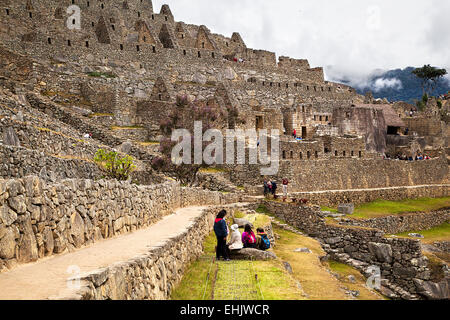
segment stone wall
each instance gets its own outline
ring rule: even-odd
[[[184,272],[191,262],[196,260],[203,252],[203,244],[206,237],[211,231],[217,211],[221,208],[210,208],[205,210],[182,234],[177,235],[165,242],[162,246],[151,248],[148,253],[131,260],[103,269],[90,272],[80,276],[82,288],[71,295],[56,298],[56,299],[91,300],[125,300],[129,299],[136,300],[168,300],[173,289],[182,279]]]
[[[381,199],[391,201],[395,201],[407,199],[426,198],[433,198],[448,197],[450,194],[450,185],[446,184],[447,185],[434,185],[405,187],[397,187],[376,189],[354,190],[331,191],[311,192],[290,193],[290,197],[301,199],[308,199],[310,203],[322,206],[335,207],[342,203],[353,203],[356,205],[372,202]]]
[[[439,226],[446,222],[450,221],[450,209],[445,209],[427,213],[421,212],[392,216],[383,217],[368,219],[344,219],[339,223],[342,225],[349,225],[366,227],[379,229],[388,234],[394,234],[414,231],[417,230],[427,230],[437,226]]]
[[[348,159],[313,160],[281,161],[278,174],[271,178],[281,181],[285,176],[290,182],[290,192],[301,192],[331,190],[342,190],[395,187],[440,184],[448,183],[448,167],[447,160],[443,156],[431,160],[410,162],[390,160]],[[262,186],[264,178],[260,173],[260,168],[267,166],[253,165],[242,165],[230,167],[230,180],[237,185],[250,186]]]
[[[0,180],[0,269],[12,267],[18,263],[26,263],[94,243],[100,240],[131,232],[148,226],[158,221],[163,217],[182,207],[212,205],[225,205],[243,201],[242,194],[224,193],[192,188],[181,188],[177,182],[169,182],[148,186],[139,186],[125,182],[120,182],[113,180],[98,180],[100,181],[70,179],[51,184],[47,183],[35,176],[30,176],[22,179]]]
[[[36,177],[27,177],[22,179],[10,180],[0,180],[0,202],[1,208],[0,239],[0,262],[1,268],[13,266],[18,263],[26,263],[96,242],[102,239],[120,235],[152,224],[179,207],[181,202],[179,184],[171,182],[145,187],[114,181],[102,180],[98,181],[86,180],[64,180],[59,183],[47,184]]]
[[[263,201],[262,204],[274,215],[311,236],[316,238],[321,242],[324,249],[332,258],[351,265],[362,271],[366,275],[371,273],[367,270],[371,266],[378,266],[381,270],[382,293],[389,292],[391,297],[406,299],[414,299],[424,293],[422,283],[440,286],[445,298],[449,297],[447,278],[438,284],[431,282],[432,275],[428,265],[428,259],[422,254],[420,241],[416,240],[397,238],[386,238],[382,230],[367,228],[343,226],[332,224],[327,224],[321,216],[320,209],[315,207],[306,207],[290,204],[286,204],[270,201]]]

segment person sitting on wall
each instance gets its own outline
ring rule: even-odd
[[[257,241],[256,239],[257,248],[260,250],[265,251],[269,249],[270,249],[271,245],[267,235],[264,230],[265,229],[259,228],[257,230]]]
[[[243,248],[244,246],[242,242],[241,234],[239,230],[239,226],[236,224],[235,224],[231,226],[231,237],[230,241],[228,245],[228,249],[231,250],[239,250]]]
[[[297,137],[297,133],[295,128],[293,131],[293,136],[295,140]]]
[[[227,214],[226,210],[221,210],[217,216],[214,225],[214,231],[217,239],[216,254],[216,259],[219,260],[222,256],[224,261],[230,261],[226,244],[228,233],[228,227],[224,218]]]
[[[247,224],[244,229],[244,233],[242,235],[242,241],[244,248],[256,248],[256,237],[250,225],[248,224]]]

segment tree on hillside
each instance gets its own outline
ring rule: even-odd
[[[183,184],[191,186],[196,182],[197,175],[200,169],[209,166],[203,160],[201,164],[195,163],[194,154],[194,122],[201,121],[202,125],[201,130],[202,135],[208,130],[213,128],[222,129],[227,125],[225,119],[229,118],[230,111],[228,107],[224,109],[216,106],[209,106],[204,102],[198,101],[190,102],[186,96],[178,96],[174,108],[167,118],[162,121],[160,127],[164,138],[160,141],[160,152],[162,156],[154,158],[152,162],[152,168],[175,178]],[[174,159],[172,153],[176,145],[183,141],[184,137],[179,139],[179,141],[172,141],[172,133],[178,129],[182,129],[190,135],[190,154],[187,160],[184,155]],[[202,153],[209,144],[202,141]]]
[[[446,69],[441,69],[433,67],[429,65],[425,65],[421,68],[416,68],[412,73],[421,80],[421,84],[423,91],[423,95],[431,96],[435,89],[439,80],[447,74]]]

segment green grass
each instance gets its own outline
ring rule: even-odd
[[[270,212],[264,205],[260,205],[255,211],[258,213],[263,214],[270,214]]]
[[[88,73],[88,76],[92,77],[96,77],[111,78],[116,78],[116,76],[114,74],[102,72],[92,72]]]
[[[322,208],[321,206],[321,211],[328,211],[334,213],[338,213],[338,210],[336,208],[332,208],[324,206]]]
[[[450,223],[446,222],[446,223],[428,230],[419,230],[413,231],[397,234],[397,236],[410,238],[414,239],[418,239],[419,238],[409,237],[408,234],[411,233],[417,233],[422,235],[426,238],[420,239],[423,241],[429,243],[437,241],[450,241]]]
[[[430,198],[410,199],[399,201],[393,201],[379,200],[358,206],[356,206],[354,214],[350,217],[363,219],[380,217],[390,215],[394,215],[412,212],[428,212],[448,207],[450,207],[450,197],[446,197],[444,198]]]

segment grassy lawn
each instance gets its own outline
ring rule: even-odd
[[[418,238],[411,237],[407,235],[411,233],[416,233],[420,234],[424,236],[424,238],[420,240],[426,243],[431,243],[437,241],[450,241],[450,223],[447,222],[443,224],[434,228],[427,230],[419,230],[403,233],[397,234],[397,236],[415,239],[419,239]]]
[[[358,290],[360,293],[359,300],[381,300],[381,296],[367,289],[364,285],[366,281],[362,275],[356,270],[351,267],[330,262],[332,265],[323,265],[317,257],[325,255],[325,253],[318,242],[311,238],[294,234],[274,227],[275,232],[282,238],[277,241],[275,252],[279,258],[290,263],[293,270],[293,275],[301,284],[305,293],[309,295],[310,299],[319,300],[345,300],[349,298],[341,287],[346,287],[352,290]],[[327,271],[327,267],[333,270],[333,266],[335,268],[339,267],[338,273],[342,276],[342,280],[338,280]],[[308,248],[314,253],[299,253],[293,251],[297,248],[301,248],[304,247]],[[350,274],[354,275],[356,279],[356,284],[351,284],[345,277]]]
[[[355,208],[355,212],[350,217],[363,219],[381,217],[383,216],[400,214],[412,212],[429,212],[443,208],[450,207],[450,197],[446,197],[444,198],[431,198],[409,199],[398,201],[393,201],[379,200],[358,206]]]
[[[181,282],[174,288],[171,298],[175,300],[202,300],[221,299],[232,300],[237,291],[243,298],[250,300],[304,300],[308,299],[321,300],[344,300],[349,299],[342,287],[360,291],[360,300],[381,300],[381,296],[364,287],[365,279],[360,273],[351,267],[333,262],[322,264],[317,257],[325,254],[319,243],[314,239],[299,235],[274,227],[274,232],[280,236],[274,249],[278,259],[271,261],[244,261],[218,262],[211,264],[212,259],[215,255],[215,249],[216,241],[214,233],[209,234],[204,244],[204,255],[188,267]],[[267,225],[269,217],[262,215],[245,215],[239,212],[235,215],[251,220],[255,227]],[[296,248],[308,247],[313,253],[303,253],[293,252]],[[286,271],[283,264],[284,260],[289,262],[293,270],[292,275]],[[352,284],[345,277],[351,274],[356,278],[356,283]],[[331,275],[328,269],[340,274],[341,281]],[[254,274],[259,275],[257,283]],[[239,280],[234,285],[235,277]]]

